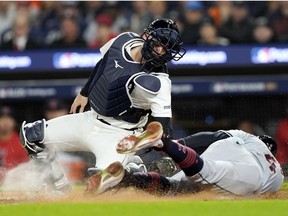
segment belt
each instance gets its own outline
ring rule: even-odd
[[[105,121],[105,120],[98,118],[98,117],[97,115],[97,120],[98,120],[103,123],[108,125],[112,125],[110,123]],[[138,128],[130,128],[132,129],[120,128],[122,129],[130,131],[138,130]]]

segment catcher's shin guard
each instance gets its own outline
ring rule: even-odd
[[[44,142],[46,127],[46,121],[47,120],[43,119],[32,123],[27,123],[26,125],[26,121],[23,122],[20,129],[20,140],[22,145],[30,157],[32,157],[38,153],[42,152],[43,151],[45,147]]]
[[[34,156],[30,159],[36,163],[34,164],[37,164],[36,168],[38,168],[45,172],[44,176],[46,176],[43,183],[45,192],[49,193],[52,192],[56,192],[57,194],[61,194],[63,195],[69,193],[72,189],[70,184],[57,160],[57,155],[55,151],[50,151],[49,152],[47,148],[43,151],[33,155]]]

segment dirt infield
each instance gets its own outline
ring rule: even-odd
[[[274,194],[270,194],[247,196],[241,196],[225,195],[214,192],[208,191],[203,191],[199,193],[195,194],[184,195],[168,196],[162,196],[162,197],[149,194],[141,191],[137,191],[131,187],[127,189],[122,189],[118,191],[109,191],[103,194],[97,196],[84,194],[82,189],[78,189],[65,196],[59,196],[55,195],[51,196],[36,194],[29,194],[21,192],[0,192],[0,204],[26,203],[49,202],[144,202],[167,201],[172,201],[179,200],[183,201],[196,200],[239,200],[244,199],[263,200],[276,199],[283,200],[288,199],[288,190],[284,189]]]

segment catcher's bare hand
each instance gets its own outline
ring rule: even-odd
[[[79,113],[83,112],[85,107],[86,106],[88,102],[88,98],[79,94],[78,94],[74,100],[72,104],[70,109],[70,113],[76,113],[77,111],[77,109],[80,105]]]

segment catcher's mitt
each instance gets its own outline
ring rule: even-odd
[[[150,172],[156,172],[164,176],[169,177],[173,176],[175,174],[179,171],[179,168],[177,164],[169,157],[163,157],[157,160],[152,161],[151,164],[147,165],[147,171]]]

